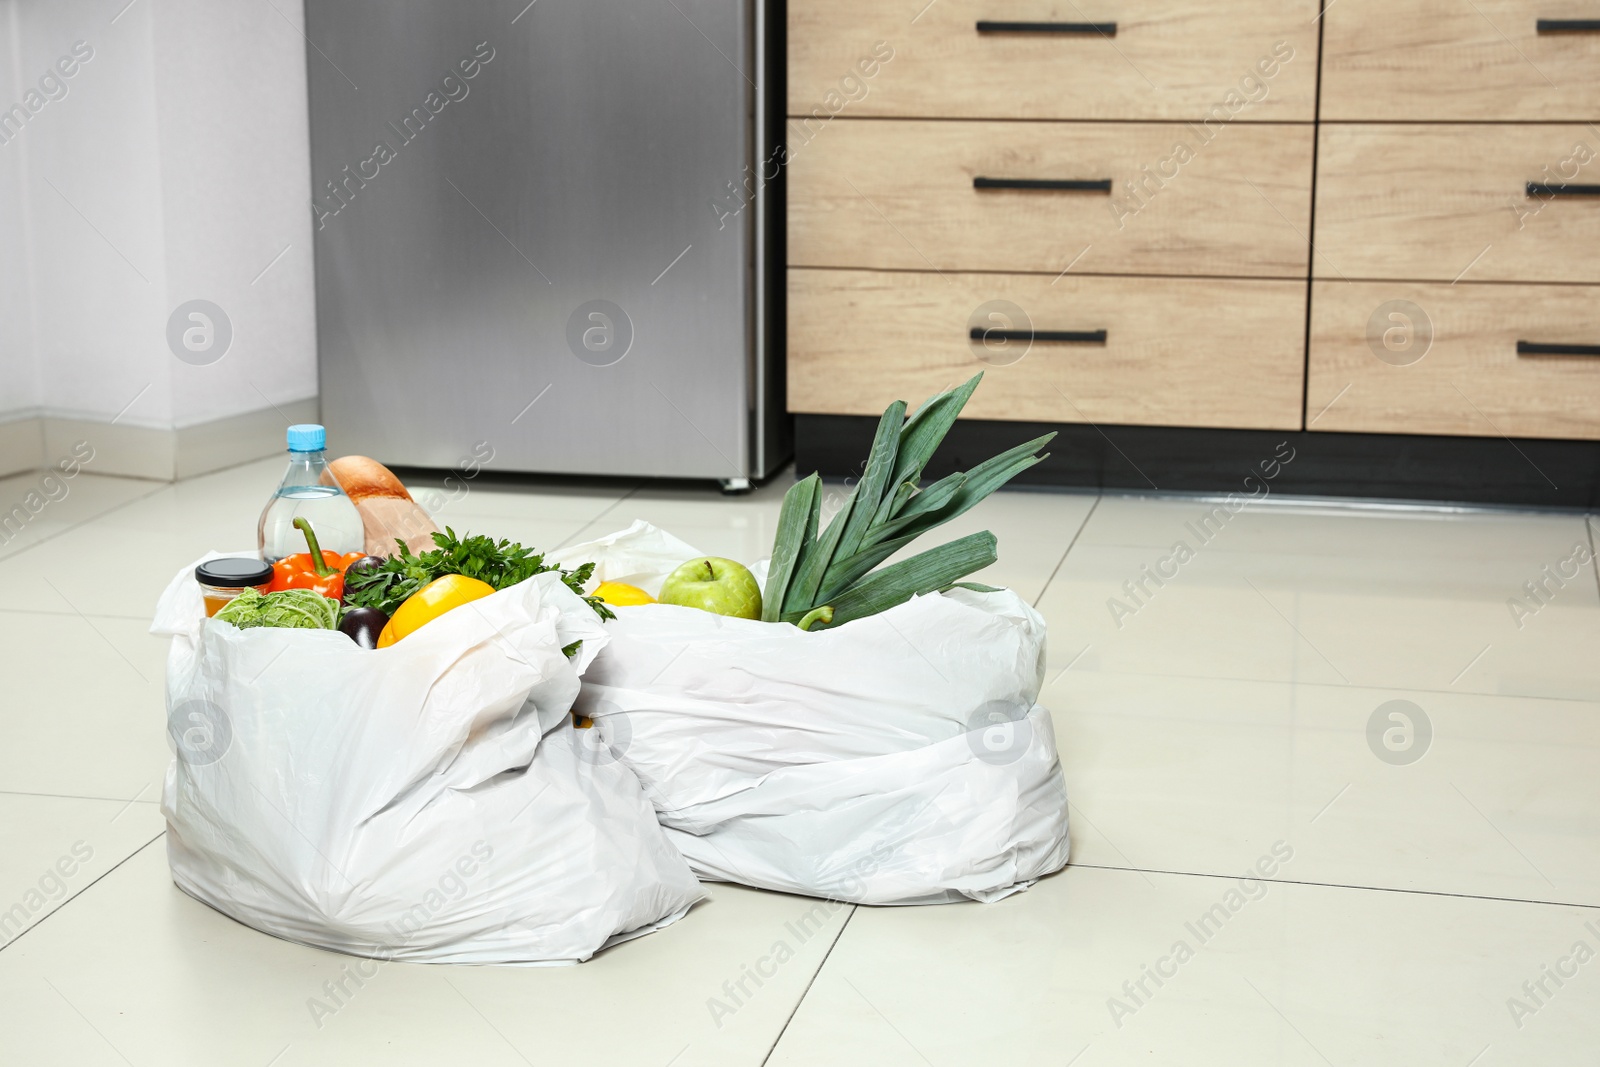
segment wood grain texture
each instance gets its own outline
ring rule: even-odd
[[[1454,435],[1600,439],[1600,358],[1575,356],[1517,356],[1517,340],[1600,344],[1600,289],[1581,286],[1318,282],[1313,285],[1307,414],[1309,430]],[[1413,364],[1396,365],[1375,355],[1375,345],[1398,363],[1417,356],[1426,330],[1432,334],[1431,346]],[[1389,328],[1410,332],[1410,351],[1404,331],[1385,349],[1381,335]],[[1405,300],[1422,313],[1390,305]]]
[[[1336,279],[1382,279],[1600,282],[1600,197],[1542,200],[1526,196],[1526,183],[1550,180],[1600,184],[1600,131],[1586,125],[1323,125],[1319,131],[1315,276]]]
[[[1305,125],[1012,122],[958,122],[840,119],[792,157],[788,188],[789,262],[795,265],[916,269],[1034,271],[1092,273],[1155,273],[1305,278],[1308,266],[1313,128]],[[974,177],[1113,180],[1113,192],[974,189]]]
[[[1324,120],[1549,121],[1592,121],[1600,118],[1600,34],[1536,34],[1536,20],[1598,18],[1600,9],[1592,0],[1479,0],[1445,3],[1436,0],[1337,0],[1324,15],[1325,28],[1321,114]]]
[[[983,370],[986,379],[963,413],[972,418],[1081,423],[1292,429],[1300,427],[1306,284],[1292,281],[1132,278],[1024,275],[793,269],[789,271],[788,397],[791,412],[876,415],[897,398],[914,403]],[[972,325],[1039,330],[1108,330],[1105,345],[971,341]]]
[[[1002,0],[808,0],[788,6],[789,110],[794,117],[828,115],[926,117],[1200,120],[1217,108],[1232,108],[1240,121],[1311,121],[1314,115],[1317,56],[1317,0]],[[975,23],[982,20],[1118,23],[1116,36],[1044,34],[978,34]],[[893,57],[868,78],[858,65],[882,41]]]

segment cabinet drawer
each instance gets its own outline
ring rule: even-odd
[[[1584,286],[1358,283],[1314,282],[1307,404],[1309,430],[1554,438],[1600,439],[1600,290]],[[1592,354],[1518,353],[1519,341],[1554,347],[1587,346]]]
[[[1571,195],[1600,192],[1600,132],[1583,125],[1484,126],[1396,125],[1324,125],[1319,132],[1315,276],[1339,279],[1384,278],[1423,280],[1600,282],[1600,195]],[[1530,182],[1549,187],[1530,191]]]
[[[1304,278],[1307,271],[1313,129],[1303,125],[1238,125],[1208,130],[1203,124],[841,120],[792,156],[788,190],[790,263],[809,266],[1062,272],[1206,274]],[[1052,182],[1074,188],[1016,186]]]
[[[1434,0],[1338,0],[1325,14],[1321,111],[1323,120],[1590,121],[1600,118],[1600,32],[1579,30],[1571,21],[1600,21],[1600,6],[1592,0],[1485,0],[1444,4]],[[1542,20],[1548,32],[1538,32]],[[1562,19],[1567,25],[1548,25]]]
[[[792,141],[798,126],[815,127],[831,115],[989,118],[1190,119],[1229,115],[1241,121],[1312,121],[1314,114],[1317,58],[1317,0],[937,0],[809,0],[788,6],[788,94]]]
[[[1305,283],[1286,281],[1096,277],[984,274],[791,269],[789,277],[788,395],[790,411],[812,413],[877,415],[894,399],[917,401],[983,370],[986,379],[964,411],[969,417],[1007,420],[1290,429],[1301,426]]]

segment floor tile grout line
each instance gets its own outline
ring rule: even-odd
[[[1257,879],[1264,883],[1340,889],[1362,892],[1390,893],[1432,897],[1480,900],[1495,902],[1525,904],[1550,907],[1579,908],[1590,910],[1600,910],[1600,903],[1592,904],[1468,893],[1384,886],[1374,886],[1298,879],[1264,878]],[[1233,880],[1240,876],[1234,874],[1128,867],[1072,862],[1067,869],[1076,868],[1142,874],[1158,874],[1180,877]]]
[[[1446,688],[1440,689],[1415,686],[1354,683],[1348,685],[1325,682],[1238,677],[1229,675],[1161,674],[1132,671],[1080,670],[1080,674],[1097,675],[1108,678],[1135,678],[1155,680],[1191,681],[1270,686],[1302,687],[1332,690],[1367,690],[1379,692],[1411,693],[1469,698],[1474,697],[1585,704],[1600,704],[1600,691],[1594,697],[1577,697],[1534,695],[1517,693],[1492,693]]]
[[[54,617],[73,618],[83,617],[116,621],[151,622],[151,614],[119,614],[90,612],[76,613],[69,611],[58,611],[34,608],[8,608],[0,607],[0,615],[37,615]]]
[[[1594,516],[1586,513],[1583,517],[1585,530],[1589,542],[1591,559],[1595,573],[1597,592],[1600,592],[1600,561],[1596,561],[1596,544],[1594,528]]]
[[[861,905],[852,905],[850,911],[806,985],[801,993],[761,1062],[759,1067],[765,1067],[777,1048],[821,973],[846,929]]]
[[[579,526],[577,530],[551,549],[551,552],[571,544],[578,543],[577,539],[593,526],[634,496],[644,488],[644,482],[633,486],[599,513]]]
[[[1063,552],[1046,580],[1039,593],[1032,603],[1033,608],[1037,609],[1073,548],[1081,537],[1104,495],[1098,494]]]
[[[471,505],[471,496],[462,497],[459,501],[450,501],[442,505],[438,515],[430,515],[436,522],[442,518],[460,526],[459,520],[486,521],[537,521],[561,524],[576,523],[587,526],[645,487],[643,481],[638,483],[610,487],[603,496],[598,494],[590,502],[601,501],[604,506],[597,512],[587,512],[581,517],[571,514],[556,516],[541,515],[499,514],[475,510]],[[526,486],[519,491],[514,487],[495,484],[480,487],[474,492],[535,507],[553,496],[558,497],[562,495],[559,488],[552,488],[548,495],[542,486]],[[421,487],[429,490],[434,486]]]
[[[140,802],[154,804],[160,804],[159,799],[148,801],[140,801],[137,795],[133,798],[109,797],[72,794],[64,794],[29,791],[0,789],[0,797],[7,796],[28,796],[44,798],[78,800],[108,803],[130,804]]]
[[[1135,871],[1140,870],[1121,849],[1083,813],[1081,805],[1075,804],[1069,800],[1067,813],[1069,826],[1074,818],[1088,825],[1091,831],[1101,839],[1126,862],[1126,867],[1120,869]],[[1153,890],[1155,886],[1145,874],[1141,873],[1141,877]]]
[[[1506,557],[1506,549],[1493,549],[1470,555],[1442,556],[1421,551],[1408,554],[1382,554],[1358,555],[1333,549],[1264,552],[1260,547],[1229,548],[1207,544],[1208,555],[1223,557],[1242,557],[1259,558],[1266,555],[1282,559],[1340,560],[1362,565],[1375,564],[1403,564],[1426,560],[1442,560],[1449,563],[1463,565],[1502,562]],[[1171,543],[1164,545],[1092,541],[1085,543],[1085,549],[1135,551],[1145,553],[1167,551]]]
[[[221,472],[217,471],[182,479],[158,483],[151,491],[129,499],[111,508],[49,534],[13,553],[0,556],[0,564],[15,559],[40,546],[147,499],[176,485]],[[644,487],[642,483],[633,486],[594,517],[583,522],[575,533],[551,548],[558,548],[573,541],[580,535],[637,493]],[[0,608],[0,614],[15,614],[20,615],[37,614],[76,617],[75,613],[47,611],[24,608]],[[148,621],[149,616],[140,615],[87,613],[93,618],[103,618],[130,621]],[[101,477],[121,477],[113,475],[101,475]],[[240,466],[258,461],[250,460]],[[122,480],[140,480],[126,477]]]
[[[1495,517],[1510,518],[1521,516],[1569,517],[1590,514],[1583,505],[1552,505],[1459,501],[1443,501],[1375,496],[1345,497],[1286,492],[1250,502],[1250,508],[1267,513],[1292,514],[1297,511],[1324,509],[1364,516],[1397,514],[1408,517],[1453,518]],[[1225,503],[1228,493],[1206,490],[1150,490],[1137,487],[1106,487],[1101,495],[1123,499],[1179,503]],[[1037,486],[1018,486],[1022,491],[1041,491]]]
[[[70,904],[129,861],[166,835],[166,830],[164,829],[130,853],[102,874],[91,881],[75,893],[63,899],[56,908],[0,947],[0,953],[8,950],[24,937],[38,929],[51,919],[62,913]]]
[[[54,532],[43,536],[34,542],[0,558],[0,562],[8,562],[60,537],[132,505],[148,499],[159,493],[176,485],[178,481],[160,482],[150,491],[131,498],[104,511]],[[102,477],[119,477],[111,475],[102,475]],[[124,480],[137,480],[129,478]]]

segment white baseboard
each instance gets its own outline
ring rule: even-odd
[[[260,458],[282,454],[286,450],[285,431],[289,424],[314,423],[320,421],[320,406],[317,397],[312,397],[181,429],[175,431],[174,478],[186,478]]]
[[[44,434],[45,466],[53,466],[62,458],[70,456],[79,442],[86,442],[93,450],[94,459],[87,469],[97,474],[171,481],[174,477],[173,430],[47,416],[41,419]]]
[[[0,476],[49,466],[72,453],[76,442],[87,441],[94,449],[93,473],[168,481],[197,475],[283,452],[286,422],[315,422],[319,417],[319,403],[314,397],[178,429],[160,429],[46,416],[0,424]]]
[[[0,477],[39,469],[45,465],[44,435],[41,420],[35,417],[28,417],[0,424]]]

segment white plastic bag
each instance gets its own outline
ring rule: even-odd
[[[163,794],[171,875],[182,890],[245,924],[293,941],[362,956],[423,962],[518,963],[580,962],[608,944],[658,928],[683,915],[705,893],[657,824],[633,774],[580,746],[569,712],[583,671],[609,638],[592,610],[550,572],[449,612],[388,649],[364,650],[338,631],[238,627],[206,618],[190,567],[173,579],[159,605],[151,632],[172,635],[167,684],[170,740],[175,751]],[[561,648],[583,641],[571,662]]]
[[[899,904],[998,899],[1063,866],[1068,859],[1067,800],[1049,713],[1035,703],[1043,679],[1045,624],[1031,606],[1009,591],[980,593],[960,589],[916,598],[889,611],[817,633],[660,604],[618,609],[608,643],[586,674],[577,707],[602,730],[609,755],[634,769],[673,840],[701,877],[862,903]],[[630,582],[654,594],[670,571],[699,552],[644,522],[561,554],[568,560],[596,561],[596,578]]]

